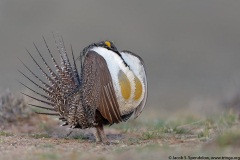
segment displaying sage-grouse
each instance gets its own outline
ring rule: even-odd
[[[147,96],[147,82],[143,60],[137,55],[128,51],[123,51],[119,52],[115,46],[111,41],[103,41],[98,43],[94,43],[85,48],[81,53],[79,60],[81,66],[77,67],[72,48],[71,49],[72,58],[70,60],[63,41],[61,37],[55,38],[56,48],[60,55],[61,65],[58,64],[43,36],[44,42],[46,46],[48,54],[51,58],[55,68],[54,70],[50,67],[48,62],[45,60],[43,55],[34,43],[34,45],[45,66],[49,73],[43,69],[28,50],[27,51],[32,59],[49,83],[44,82],[41,78],[26,65],[23,63],[26,68],[41,84],[36,83],[35,81],[24,73],[20,71],[19,72],[36,86],[46,93],[46,95],[34,90],[21,82],[20,83],[36,94],[45,99],[38,98],[28,94],[22,93],[25,95],[33,99],[51,107],[42,106],[31,104],[30,105],[40,108],[49,110],[54,112],[44,113],[39,114],[54,115],[59,116],[59,119],[63,121],[72,128],[80,128],[82,129],[94,127],[96,128],[96,141],[108,144],[109,143],[103,129],[103,125],[111,125],[115,123],[119,123],[123,121],[127,121],[133,114],[136,119],[142,111],[145,105]],[[80,69],[80,73],[78,73],[78,68]]]

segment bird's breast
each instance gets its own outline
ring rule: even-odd
[[[139,100],[139,99],[142,95],[143,87],[142,83],[136,75],[133,75],[134,77],[133,81],[131,83],[128,77],[126,75],[121,69],[118,73],[118,81],[120,86],[121,92],[122,93],[120,93],[125,100],[129,100],[129,99],[133,94],[132,99],[136,101]],[[131,87],[131,85],[133,86],[135,87]],[[131,89],[134,88],[133,90]]]
[[[117,99],[120,109],[121,115],[124,115],[129,113],[133,111],[140,104],[143,99],[145,90],[144,91],[143,77],[139,76],[140,75],[135,75],[133,71],[131,71],[129,67],[125,65],[123,61],[120,56],[113,52],[104,48],[98,47],[94,49],[93,50],[102,56],[106,61],[109,70],[111,75],[114,88]]]
[[[117,73],[113,73],[113,82],[115,91],[118,101],[120,108],[121,113],[123,114],[127,114],[130,112],[131,112],[139,105],[143,98],[143,84],[142,82],[131,70],[127,69],[126,68],[125,73],[123,69],[122,71],[120,67],[119,66],[119,70]]]
[[[121,93],[118,93],[126,100],[128,100],[130,98],[131,94],[131,84],[129,79],[126,75],[122,70],[119,70],[118,75],[118,82],[119,84],[117,85],[121,86],[119,88],[121,89]]]

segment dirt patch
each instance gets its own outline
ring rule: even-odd
[[[230,134],[224,135],[217,131],[215,122],[210,122],[213,124],[208,124],[210,120],[199,121],[199,120],[189,124],[174,126],[173,122],[167,122],[159,127],[160,121],[155,124],[136,121],[132,121],[118,125],[106,127],[106,132],[107,136],[112,143],[110,145],[96,144],[93,134],[94,129],[81,130],[77,129],[71,130],[66,127],[62,127],[57,119],[47,116],[36,115],[34,114],[28,119],[24,119],[15,123],[6,123],[0,133],[0,159],[48,159],[52,160],[59,159],[130,159],[159,159],[159,157],[167,158],[171,155],[209,155],[227,154],[230,150],[232,155],[236,153],[234,147],[235,140],[231,138],[232,136],[230,128],[235,128],[234,133],[234,139],[238,137],[236,130],[238,130],[239,124],[232,124],[228,129]],[[208,133],[204,133],[204,127],[209,128]],[[219,141],[219,137],[222,136],[223,141]],[[211,149],[215,153],[208,153]]]
[[[2,119],[0,129],[0,159],[20,159],[24,160],[29,159],[51,160],[64,159],[97,159],[101,160],[108,159],[137,159],[169,159],[169,156],[211,156],[226,155],[237,156],[238,152],[236,148],[239,148],[240,127],[238,115],[233,112],[229,112],[219,115],[214,115],[204,118],[191,116],[175,116],[173,120],[169,119],[161,119],[151,116],[147,120],[140,117],[136,120],[131,120],[126,123],[117,124],[110,127],[105,126],[105,132],[112,144],[106,145],[95,143],[95,139],[93,135],[94,129],[88,129],[84,130],[76,129],[70,129],[66,126],[60,126],[61,122],[55,117],[40,115],[30,112],[22,112],[24,116],[11,118],[11,120],[6,120]],[[21,103],[9,103],[12,101],[4,101],[10,104],[23,104]],[[12,110],[4,110],[13,115]],[[23,105],[12,105],[16,107]]]

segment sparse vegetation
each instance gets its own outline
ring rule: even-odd
[[[89,138],[83,134],[80,133],[80,134],[72,136],[71,138],[81,141],[83,140],[87,140]]]
[[[11,133],[6,132],[2,131],[0,131],[0,136],[13,136],[13,134]]]
[[[126,159],[126,154],[135,155],[136,159],[148,159],[146,158],[156,159],[160,156],[167,157],[172,154],[181,155],[183,152],[189,155],[209,155],[208,147],[215,147],[214,152],[223,154],[226,149],[228,153],[230,149],[234,154],[234,148],[240,145],[240,126],[237,112],[230,111],[219,115],[215,115],[205,118],[199,118],[191,116],[182,117],[171,119],[164,119],[154,118],[146,120],[135,120],[111,126],[106,128],[107,135],[110,140],[117,140],[118,142],[108,146],[94,143],[93,135],[83,130],[74,130],[74,134],[68,130],[64,134],[64,128],[56,128],[58,125],[54,119],[48,116],[38,118],[35,114],[30,117],[32,118],[36,117],[34,121],[28,120],[20,118],[15,122],[10,116],[11,121],[2,121],[3,124],[9,124],[9,128],[5,128],[0,131],[0,159],[15,159],[16,156],[22,157],[22,159],[39,159],[43,160],[68,159],[115,159],[115,155]],[[22,125],[34,127],[31,132],[22,132]],[[3,96],[1,104],[10,103],[5,99],[11,99],[5,97],[14,97],[9,93]],[[8,111],[12,117],[13,116],[18,112],[11,110],[4,110],[4,112]],[[28,112],[20,109],[19,111],[25,118]],[[21,105],[13,105],[14,107],[19,106],[24,106],[23,103],[12,103]],[[17,131],[19,127],[19,132],[13,132],[10,126],[14,126],[13,129]],[[26,120],[19,125],[23,119]],[[35,150],[34,154],[31,150]],[[19,155],[16,154],[18,150]]]
[[[54,153],[43,153],[39,155],[38,155],[41,160],[55,160],[59,159],[59,155],[58,155]]]
[[[99,158],[95,152],[100,154],[102,159],[113,159],[109,153],[116,155],[117,156],[124,157],[125,153],[136,155],[136,157],[145,158],[151,153],[151,157],[164,156],[168,156],[172,154],[172,150],[179,154],[177,147],[179,147],[190,155],[194,153],[196,155],[195,151],[197,146],[199,154],[204,155],[209,153],[204,146],[210,144],[216,147],[224,148],[239,145],[240,134],[240,130],[236,131],[231,129],[238,126],[238,122],[233,113],[231,112],[216,118],[216,117],[204,119],[192,119],[191,122],[187,116],[185,120],[181,117],[182,122],[176,121],[171,121],[157,120],[145,122],[140,121],[136,122],[131,121],[128,123],[118,125],[111,127],[116,129],[121,132],[124,136],[119,143],[107,146],[96,144],[92,141],[87,140],[88,138],[86,135],[81,133],[65,138],[54,139],[47,130],[51,128],[51,126],[42,127],[38,125],[37,126],[44,130],[44,133],[37,133],[24,136],[25,139],[31,138],[35,139],[37,144],[36,149],[38,150],[38,154],[33,158],[42,159],[51,159],[49,160],[69,158],[74,156],[75,159],[90,157],[95,158]],[[11,134],[9,134],[4,132],[0,132],[0,137],[4,139]],[[24,157],[33,156],[32,153],[27,152]],[[6,145],[6,140],[1,140],[1,144]],[[65,151],[59,153],[59,149]],[[222,153],[222,149],[220,149],[218,153]],[[29,142],[29,143],[30,146],[35,146]],[[109,154],[104,155],[100,153],[107,153]],[[111,135],[107,136],[111,139]],[[194,145],[194,149],[190,147]],[[85,154],[86,152],[91,154]]]
[[[228,131],[224,133],[223,133],[217,137],[216,141],[219,146],[222,147],[232,146],[233,147],[239,147],[240,145],[240,131],[238,130],[231,130],[233,131]]]
[[[35,134],[31,134],[30,137],[32,137],[36,139],[45,138],[50,138],[50,135],[49,135],[45,133],[40,134],[42,133],[37,133]]]
[[[20,120],[18,119],[28,118],[31,113],[32,113],[30,109],[27,106],[23,98],[22,97],[18,97],[13,94],[8,90],[7,89],[0,97],[0,123],[9,122],[14,122]]]

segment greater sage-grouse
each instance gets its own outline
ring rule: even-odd
[[[128,51],[123,51],[119,52],[115,46],[111,41],[103,41],[98,43],[94,43],[84,48],[79,57],[80,65],[77,67],[72,48],[71,49],[72,58],[69,58],[62,37],[55,38],[56,49],[60,56],[61,64],[59,65],[55,59],[52,52],[47,43],[44,37],[43,38],[48,54],[51,58],[54,65],[55,69],[51,68],[48,62],[44,59],[44,55],[40,51],[34,43],[34,45],[37,53],[41,58],[46,69],[44,70],[28,50],[27,51],[33,61],[42,73],[49,83],[44,82],[34,71],[21,61],[26,68],[41,84],[36,83],[36,81],[20,71],[20,73],[40,89],[46,93],[44,94],[33,89],[21,82],[20,83],[43,99],[35,97],[31,95],[23,93],[25,95],[48,106],[49,107],[30,104],[31,105],[40,108],[50,110],[51,112],[39,114],[54,115],[59,116],[59,119],[63,121],[72,128],[80,128],[82,129],[94,127],[96,128],[96,141],[108,144],[109,143],[103,129],[103,125],[110,125],[128,120],[133,115],[136,119],[142,111],[145,105],[147,96],[147,80],[143,60],[137,55]],[[78,67],[80,71],[78,74]]]

